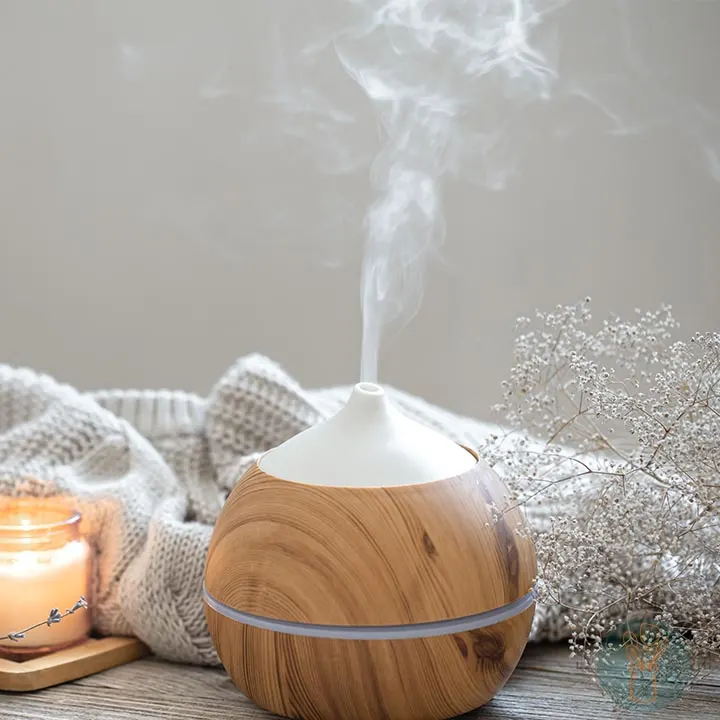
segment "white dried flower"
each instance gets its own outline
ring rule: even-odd
[[[515,365],[503,387],[504,401],[497,407],[512,430],[505,436],[491,438],[481,452],[506,479],[516,504],[524,504],[533,522],[540,573],[540,597],[563,606],[572,650],[592,662],[606,632],[631,618],[652,617],[689,636],[689,646],[694,653],[720,652],[720,332],[697,334],[688,342],[672,341],[675,322],[668,306],[647,314],[637,311],[633,322],[611,317],[591,331],[590,298],[583,302],[536,315],[534,323],[523,318],[515,345]]]

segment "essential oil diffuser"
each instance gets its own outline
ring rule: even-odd
[[[346,406],[330,420],[305,431],[265,454],[238,482],[217,521],[208,553],[205,586],[206,616],[219,656],[236,685],[258,705],[280,715],[310,720],[434,720],[464,713],[489,701],[511,675],[527,642],[534,609],[535,552],[518,509],[494,513],[506,505],[504,486],[493,470],[473,453],[400,413],[377,384],[357,384]]]

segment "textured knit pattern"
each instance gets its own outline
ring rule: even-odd
[[[106,391],[84,394],[31,371],[0,365],[0,495],[74,495],[83,515],[83,529],[96,553],[92,608],[96,628],[102,634],[133,634],[166,659],[202,664],[218,663],[204,620],[202,589],[204,563],[213,523],[229,490],[261,453],[338,411],[349,395],[350,388],[303,390],[282,368],[260,355],[242,357],[218,383],[207,399],[181,392],[158,391]],[[467,446],[479,446],[491,428],[476,421],[454,415],[400,391],[389,389],[390,396],[405,413]],[[553,607],[539,607],[531,639],[558,639],[564,635],[559,612]]]

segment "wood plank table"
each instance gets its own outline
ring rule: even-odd
[[[257,708],[236,689],[223,670],[176,665],[150,658],[137,661],[66,685],[26,694],[0,693],[0,720],[130,720],[138,718],[164,720],[271,720],[273,716]],[[530,645],[517,670],[500,694],[485,707],[462,716],[464,720],[588,720],[651,717],[657,720],[718,720],[720,716],[720,666],[708,671],[672,706],[646,715],[617,709],[608,698],[602,695],[590,676],[571,659],[565,645]]]

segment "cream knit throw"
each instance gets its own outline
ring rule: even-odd
[[[0,365],[0,495],[39,495],[70,494],[76,497],[83,516],[83,527],[97,556],[92,606],[95,627],[102,634],[135,635],[147,643],[157,654],[171,660],[203,664],[218,663],[204,620],[201,590],[205,556],[214,521],[226,495],[244,471],[264,451],[337,411],[348,397],[349,388],[304,390],[276,364],[261,356],[242,357],[218,383],[207,399],[177,391],[109,391],[84,394],[35,372]],[[397,405],[409,415],[468,446],[479,446],[490,426],[449,413],[402,392],[389,389]],[[556,608],[539,607],[531,639],[556,639],[565,634]]]

